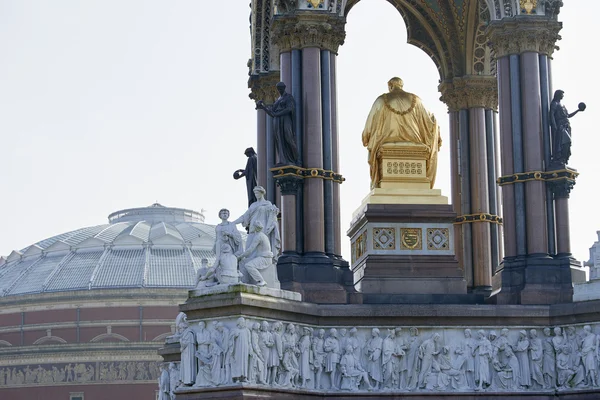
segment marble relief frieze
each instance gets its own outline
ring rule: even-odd
[[[477,327],[335,326],[314,326],[280,321],[241,317],[233,317],[186,322],[178,325],[177,338],[180,342],[181,358],[176,392],[192,392],[196,389],[244,384],[281,389],[345,392],[499,392],[555,391],[598,387],[600,324],[554,327]],[[169,372],[165,366],[163,374]]]

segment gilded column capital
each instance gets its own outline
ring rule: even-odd
[[[496,21],[492,21],[488,27],[486,33],[497,58],[514,54],[520,54],[526,52],[535,52],[551,56],[557,47],[556,42],[561,39],[559,32],[562,28],[562,23],[553,19],[548,19],[543,17],[527,16],[517,16]]]
[[[280,52],[289,51],[293,49],[301,49],[307,47],[316,47],[337,53],[339,46],[343,44],[345,39],[345,19],[341,17],[323,14],[308,13],[308,14],[298,14],[291,16],[276,16],[273,21],[272,26],[272,41],[278,47]]]
[[[272,71],[268,73],[251,75],[249,76],[248,85],[251,91],[249,95],[250,98],[255,101],[263,100],[267,104],[273,104],[280,95],[276,89],[276,85],[280,80],[280,75],[279,71]]]
[[[487,109],[497,110],[498,106],[498,95],[497,80],[495,76],[483,76],[476,75],[455,78],[451,81],[442,82],[439,86],[439,90],[442,94],[440,100],[446,104],[450,111],[458,111],[462,109],[477,108],[479,107]]]

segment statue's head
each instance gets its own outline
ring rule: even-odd
[[[259,232],[263,230],[263,224],[259,221],[253,221],[250,227],[250,231],[253,232]]]
[[[244,154],[248,157],[255,155],[257,154],[253,148],[254,147],[250,147],[245,150]]]
[[[228,219],[230,215],[230,211],[228,209],[224,208],[220,210],[218,214],[219,218],[223,220],[227,220]]]
[[[281,96],[282,95],[285,93],[286,86],[284,82],[278,82],[276,85],[276,87]]]
[[[395,90],[402,90],[403,88],[403,81],[401,78],[397,77],[394,77],[388,81],[388,88],[390,92],[394,91]]]
[[[554,100],[558,100],[559,101],[563,99],[564,97],[564,91],[562,90],[556,90],[554,94]]]
[[[258,200],[264,198],[266,191],[262,186],[256,186],[253,190],[254,193]]]

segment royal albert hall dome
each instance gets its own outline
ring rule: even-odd
[[[198,268],[214,263],[215,225],[204,224],[204,215],[196,211],[153,204],[148,207],[120,210],[109,215],[108,223],[79,229],[40,241],[0,259],[0,398],[21,399],[63,399],[86,400],[116,398],[154,398],[157,387],[159,357],[156,351],[174,330],[174,320],[178,313],[178,305],[186,300],[188,290],[194,286]]]

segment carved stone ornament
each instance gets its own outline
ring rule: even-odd
[[[297,195],[299,190],[302,186],[303,182],[303,178],[295,176],[281,176],[275,178],[277,186],[279,186],[281,191],[281,195]]]
[[[337,53],[339,46],[344,43],[346,33],[344,28],[345,24],[345,20],[339,17],[323,14],[317,14],[308,16],[279,17],[274,19],[272,26],[272,40],[281,52],[289,51],[293,49],[301,49],[307,47],[315,47]]]
[[[559,32],[562,28],[562,23],[558,21],[536,16],[518,17],[491,22],[487,30],[487,34],[491,45],[495,52],[497,58],[513,54],[520,54],[526,52],[535,52],[551,56],[557,47],[556,42],[561,39]]]
[[[283,321],[259,320],[248,317],[228,317],[194,323],[193,337],[197,340],[192,345],[197,358],[188,368],[198,371],[192,382],[181,379],[184,385],[177,389],[175,393],[192,393],[195,387],[218,387],[238,384],[296,390],[346,392],[485,392],[536,392],[598,387],[597,371],[599,358],[598,349],[600,325],[586,326],[509,328],[497,327],[446,328],[418,327],[326,327],[299,325]],[[182,355],[182,378],[184,368]]]
[[[252,92],[248,95],[254,101],[263,100],[267,104],[273,104],[279,96],[279,94],[276,88],[276,84],[280,81],[280,75],[279,71],[276,71],[258,75],[250,75],[248,82],[248,86]]]
[[[442,94],[440,98],[448,107],[450,111],[458,111],[462,109],[476,108],[480,107],[493,110],[497,110],[498,106],[498,91],[497,80],[495,76],[467,76],[456,78],[449,82],[440,83],[439,90]]]

